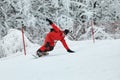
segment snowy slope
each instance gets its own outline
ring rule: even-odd
[[[38,59],[34,59],[32,55],[30,55],[35,53],[35,52],[39,47],[39,45],[33,44],[29,45],[27,48],[27,54],[28,55],[24,56],[23,52],[17,52],[17,53],[12,55],[5,58],[1,58],[0,61],[0,80],[120,80],[120,42],[119,38],[118,40],[106,40],[96,41],[93,45],[92,41],[71,41],[67,40],[69,47],[73,50],[77,52],[71,54],[67,53],[60,42],[57,43],[55,48],[54,51],[51,51],[49,56],[43,57]]]

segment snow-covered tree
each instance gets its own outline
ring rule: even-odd
[[[15,28],[20,30],[22,26],[22,21],[25,26],[25,33],[28,38],[33,42],[37,43],[41,43],[43,41],[46,34],[49,30],[51,28],[45,20],[47,18],[51,19],[52,21],[62,29],[66,29],[64,28],[70,29],[71,33],[69,34],[69,38],[73,40],[80,40],[81,36],[85,34],[87,31],[89,27],[91,27],[90,23],[92,20],[97,27],[105,26],[105,32],[111,34],[119,34],[120,29],[119,25],[120,15],[120,9],[119,11],[120,4],[120,0],[77,0],[0,0],[0,38],[1,38],[6,35],[9,29],[11,28]]]

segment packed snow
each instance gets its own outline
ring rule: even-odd
[[[54,50],[50,52],[48,56],[46,56],[36,59],[32,56],[33,53],[34,55],[36,51],[40,46],[41,45],[31,43],[25,36],[27,54],[25,57],[23,48],[22,39],[22,35],[21,31],[13,30],[14,29],[10,30],[8,35],[7,36],[3,38],[2,43],[5,49],[3,49],[5,53],[9,56],[0,59],[0,79],[3,80],[120,80],[120,39],[114,40],[96,40],[94,44],[92,40],[80,41],[71,41],[66,38],[66,41],[71,50],[73,50],[76,52],[74,53],[68,53],[64,48],[60,42],[57,43]]]

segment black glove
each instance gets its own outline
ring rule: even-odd
[[[69,49],[68,48],[67,52],[72,53],[74,53],[74,51],[73,51]]]
[[[49,19],[47,17],[46,21],[50,22],[48,23],[50,24],[54,23]]]

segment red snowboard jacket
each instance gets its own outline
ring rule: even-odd
[[[58,41],[62,41],[61,42],[66,50],[68,50],[69,49],[68,44],[67,46],[65,39],[64,41],[65,36],[64,31],[60,30],[53,22],[51,25],[51,26],[54,30],[48,33],[46,36],[43,46],[48,42],[51,44],[49,45],[54,47],[56,42]],[[41,50],[44,50],[45,48],[46,47],[41,47]]]

